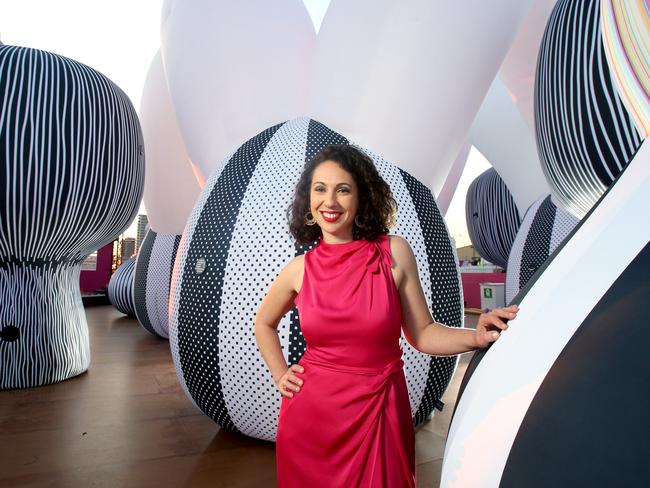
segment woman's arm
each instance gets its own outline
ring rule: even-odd
[[[403,326],[404,333],[409,343],[415,348],[421,352],[432,355],[453,355],[484,347],[498,339],[501,330],[505,330],[508,326],[502,319],[511,319],[515,317],[518,309],[516,305],[507,308],[492,310],[492,312],[480,315],[476,330],[449,327],[435,322],[431,315],[421,286],[415,257],[409,243],[404,239],[398,236],[390,236],[393,258],[400,271],[400,280],[398,288],[401,302]]]
[[[275,382],[283,395],[292,396],[294,395],[286,390],[299,391],[299,387],[303,381],[293,373],[302,372],[302,367],[296,364],[289,370],[282,351],[277,329],[280,320],[293,306],[293,301],[301,285],[304,266],[304,256],[297,256],[288,263],[275,279],[257,311],[254,322],[254,332],[259,350]]]

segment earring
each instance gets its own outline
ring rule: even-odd
[[[309,226],[312,226],[317,223],[315,219],[310,211],[308,211],[305,215],[305,224]]]

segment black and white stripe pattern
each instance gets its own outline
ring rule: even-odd
[[[144,173],[142,137],[137,115],[128,98],[116,85],[95,70],[65,57],[33,49],[0,45],[0,189],[0,345],[0,387],[5,388],[30,387],[60,381],[85,371],[90,361],[87,327],[79,290],[80,263],[91,252],[113,241],[135,216],[142,193]]]
[[[144,239],[138,255],[134,275],[134,299],[135,315],[142,326],[149,332],[159,337],[168,338],[169,334],[169,292],[174,262],[181,236],[169,234],[160,234],[150,229]]]
[[[650,206],[650,145],[646,141],[614,183],[556,252],[534,276],[515,299],[520,305],[519,315],[495,345],[485,353],[478,353],[470,365],[449,433],[444,460],[441,486],[530,487],[567,486],[645,486],[650,476],[650,466],[647,461],[647,435],[650,430],[650,396],[647,391],[650,364],[647,360],[647,312],[643,306],[650,294],[650,226],[638,224],[647,221],[645,214]],[[602,413],[608,402],[618,402],[622,409],[620,414]]]
[[[213,173],[195,207],[182,237],[174,270],[170,300],[170,343],[179,378],[189,397],[208,415],[225,428],[268,440],[275,439],[280,397],[257,348],[253,333],[254,314],[271,283],[286,262],[309,247],[296,248],[287,228],[285,213],[306,160],[326,144],[348,140],[316,121],[302,118],[269,128],[244,144]],[[460,280],[455,253],[443,220],[428,189],[412,177],[368,151],[385,180],[390,184],[399,206],[398,226],[393,233],[406,237],[414,249],[425,294],[433,315],[439,320],[453,326],[461,326],[463,313]],[[403,340],[405,368],[413,415],[418,423],[437,405],[453,373],[457,358],[433,358],[419,353]],[[299,318],[295,311],[284,316],[279,325],[279,337],[286,356],[292,364],[302,356],[305,346],[299,326]]]
[[[525,285],[546,260],[575,227],[579,221],[575,216],[555,206],[549,195],[539,199],[530,206],[522,222],[511,250],[508,261],[506,283],[506,302],[510,303],[515,296]]]
[[[133,287],[136,257],[128,259],[119,266],[111,277],[109,283],[107,292],[109,300],[114,307],[125,315],[135,316],[135,308],[133,294]]]
[[[481,257],[506,269],[509,254],[518,231],[520,224],[519,213],[511,193],[495,169],[491,168],[480,175],[474,180],[468,189],[466,199],[466,219],[469,237],[474,247]]]
[[[642,142],[632,118],[624,106],[617,92],[607,64],[601,35],[600,4],[599,0],[559,0],[551,14],[540,48],[535,85],[535,119],[538,149],[544,172],[551,187],[554,202],[580,218],[589,210],[625,166]]]

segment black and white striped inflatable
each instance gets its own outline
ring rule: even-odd
[[[93,69],[67,58],[39,50],[12,46],[0,46],[0,133],[2,160],[0,167],[0,346],[0,388],[32,387],[60,381],[84,372],[90,362],[88,332],[79,289],[80,264],[87,255],[114,240],[135,217],[142,193],[144,173],[143,143],[137,115],[129,99],[115,84]]]
[[[506,268],[510,251],[518,231],[520,223],[519,213],[511,193],[494,168],[491,168],[480,175],[474,180],[468,189],[466,199],[466,218],[468,233],[472,244],[481,257],[490,262]]]
[[[125,315],[135,316],[135,308],[133,296],[133,286],[136,258],[134,257],[123,262],[116,270],[110,279],[107,292],[109,300],[114,307]]]
[[[539,53],[535,88],[535,121],[539,154],[543,169],[552,191],[554,202],[580,218],[589,210],[630,160],[642,141],[631,116],[625,108],[617,91],[608,66],[601,35],[600,0],[559,0],[550,16]]]
[[[150,333],[163,338],[169,338],[169,300],[170,284],[176,254],[181,237],[180,235],[164,234],[157,233],[150,229],[144,239],[139,251],[135,268],[134,285],[134,298],[135,314],[140,324]]]
[[[515,296],[559,245],[570,233],[580,220],[561,208],[556,207],[549,195],[539,199],[531,205],[526,214],[519,229],[508,259],[506,282],[506,302],[510,303]]]
[[[348,142],[345,138],[314,120],[301,118],[271,127],[245,143],[215,170],[199,198],[183,234],[176,262],[170,299],[170,345],[181,384],[195,404],[224,428],[267,440],[274,440],[281,398],[258,351],[253,334],[254,315],[271,283],[287,261],[309,248],[295,245],[289,233],[285,214],[304,164],[326,144]],[[463,304],[456,258],[447,230],[430,190],[410,175],[369,152],[383,178],[390,184],[399,206],[398,224],[394,232],[407,238],[416,253],[420,275],[428,303],[436,319],[451,326],[462,326]],[[403,340],[405,369],[414,419],[419,424],[437,406],[455,368],[456,357],[432,357],[419,353]],[[289,364],[297,362],[306,349],[295,308],[279,323],[279,337]]]
[[[602,51],[600,32],[599,1],[558,1],[548,23],[538,62],[536,114],[539,152],[545,151],[546,174],[574,214],[588,213],[512,301],[520,304],[520,313],[491,349],[476,354],[468,368],[446,445],[441,486],[530,487],[567,486],[645,486],[650,478],[650,465],[647,461],[650,397],[647,386],[650,366],[646,358],[648,328],[645,304],[650,294],[650,228],[646,214],[650,204],[650,142],[640,143],[612,85]],[[649,60],[648,43],[635,46]]]

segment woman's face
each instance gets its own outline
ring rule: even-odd
[[[314,170],[312,177],[310,193],[310,210],[317,223],[320,227],[325,241],[329,243],[337,243],[351,241],[353,237],[353,226],[359,203],[357,185],[352,175],[345,170],[335,161],[327,160],[318,165]]]

